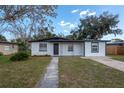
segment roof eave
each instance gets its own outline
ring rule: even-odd
[[[28,41],[31,42],[111,42],[108,40],[47,40],[49,41],[45,40],[39,40],[35,41]]]

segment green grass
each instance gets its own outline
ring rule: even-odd
[[[30,57],[29,60],[17,62],[10,62],[9,60],[10,56],[0,56],[0,87],[11,88],[20,88],[35,87],[36,84],[41,77],[46,67],[50,61],[51,58],[49,57]]]
[[[116,60],[123,61],[124,63],[124,55],[109,55],[111,58]]]
[[[10,61],[9,60],[10,56],[0,56],[0,63],[9,63]]]
[[[59,67],[59,87],[72,88],[78,88],[91,87],[89,88],[94,87],[103,87],[101,88],[105,87],[107,88],[114,87],[124,87],[124,72],[119,71],[104,65],[94,61],[87,59],[82,59],[78,57],[62,57],[60,58]]]

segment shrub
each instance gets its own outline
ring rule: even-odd
[[[3,54],[4,53],[0,52],[0,56],[3,56]]]
[[[12,61],[19,61],[26,60],[30,57],[29,56],[26,52],[17,52],[19,53],[15,53],[10,59]]]
[[[44,56],[49,57],[51,56],[46,54],[46,55]]]
[[[32,55],[35,57],[50,57],[50,55],[46,55],[48,54],[44,55]]]

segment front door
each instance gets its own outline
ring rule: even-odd
[[[54,44],[54,49],[53,49],[54,51],[54,55],[58,55],[59,53],[59,44],[57,43]]]

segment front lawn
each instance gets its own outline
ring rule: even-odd
[[[10,56],[0,56],[0,65],[2,63],[6,63],[11,62],[9,60]]]
[[[62,57],[60,58],[59,67],[59,87],[63,87],[67,88],[71,87],[75,88],[82,87],[80,88],[89,87],[108,87],[106,88],[115,87],[124,87],[124,72],[119,71],[115,69],[109,67],[94,61],[88,59],[84,59],[77,57]]]
[[[109,55],[112,59],[122,61],[124,62],[124,55]]]
[[[29,60],[17,62],[10,62],[9,59],[10,56],[0,56],[0,87],[10,88],[8,87],[15,88],[13,87],[19,88],[19,87],[23,88],[28,87],[35,87],[36,84],[40,78],[43,73],[43,72],[50,61],[51,58],[49,57],[30,57]]]

